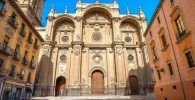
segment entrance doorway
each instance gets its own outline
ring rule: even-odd
[[[138,80],[136,76],[130,76],[129,78],[129,82],[131,93],[131,95],[135,95],[139,94],[139,85]]]
[[[102,72],[98,70],[97,70],[92,73],[91,82],[92,94],[104,94],[104,76]]]
[[[66,81],[65,77],[61,76],[57,78],[56,82],[55,95],[56,96],[62,96],[66,95],[66,88],[65,90],[66,85]]]

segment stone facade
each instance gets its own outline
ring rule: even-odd
[[[139,94],[145,94],[149,88],[153,86],[153,81],[150,69],[148,65],[148,59],[146,51],[146,47],[144,44],[145,40],[143,34],[146,28],[146,20],[143,12],[140,8],[137,14],[130,14],[127,8],[127,14],[119,14],[119,8],[117,2],[114,0],[114,2],[109,4],[102,4],[97,1],[94,3],[83,3],[79,0],[76,5],[76,13],[68,13],[67,8],[64,13],[56,13],[54,8],[52,8],[48,16],[47,25],[45,29],[46,37],[41,49],[42,55],[40,55],[40,64],[36,79],[37,82],[35,86],[35,96],[60,95],[79,95],[102,94],[116,94],[120,95]],[[39,30],[43,32],[43,28]]]
[[[0,100],[6,100],[25,99],[29,99],[32,95],[32,93],[34,82],[36,70],[36,65],[38,60],[39,52],[40,47],[42,42],[44,41],[43,39],[33,25],[28,19],[20,8],[15,0],[0,0],[0,54]]]
[[[155,87],[155,93],[157,100],[194,100],[195,96],[193,91],[195,91],[195,58],[194,60],[195,54],[194,55],[195,47],[195,38],[194,40],[195,34],[195,16],[194,18],[195,12],[195,0],[161,0],[161,1],[151,22],[148,28],[145,33],[148,49],[150,61],[150,64],[153,70],[156,82]]]

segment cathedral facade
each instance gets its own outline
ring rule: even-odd
[[[48,16],[47,24],[46,28],[41,31],[46,34],[45,41],[42,45],[40,62],[38,67],[34,95],[39,96],[53,95],[57,96],[62,95],[85,95],[98,94],[121,95],[131,95],[144,94],[149,92],[149,87],[153,86],[152,72],[149,68],[148,61],[148,57],[146,51],[145,41],[143,34],[146,28],[146,17],[141,9],[138,10],[138,14],[131,14],[127,8],[127,14],[119,14],[119,7],[116,1],[112,3],[103,4],[96,1],[96,3],[83,3],[79,0],[76,5],[76,13],[68,13],[67,8],[64,13],[56,13],[54,8],[52,8]]]

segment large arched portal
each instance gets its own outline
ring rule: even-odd
[[[104,94],[104,76],[102,72],[98,70],[97,70],[93,72],[92,75],[91,80],[91,84],[92,94]]]
[[[55,96],[66,95],[66,81],[65,77],[61,76],[57,78],[56,83]]]
[[[129,78],[129,82],[131,93],[131,95],[135,95],[139,94],[139,85],[138,80],[136,76],[130,76]]]

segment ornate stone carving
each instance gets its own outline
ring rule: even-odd
[[[129,56],[128,54],[128,60],[130,61],[134,60],[134,56],[130,54]]]
[[[122,47],[116,47],[116,51],[118,55],[121,55],[123,52]]]
[[[92,59],[94,59],[92,60],[96,63],[98,63],[102,62],[103,58],[100,54],[95,54]]]
[[[96,42],[98,42],[102,40],[102,34],[99,32],[94,32],[92,35],[92,40]]]
[[[64,36],[60,39],[64,42],[68,42],[69,41],[69,37],[68,36]]]
[[[74,49],[74,53],[77,57],[80,53],[80,47],[75,47]]]
[[[66,62],[66,58],[67,60],[66,55],[62,55],[61,54],[60,59],[62,62]]]
[[[125,39],[126,42],[131,42],[132,39],[130,38],[132,37],[126,36]]]

